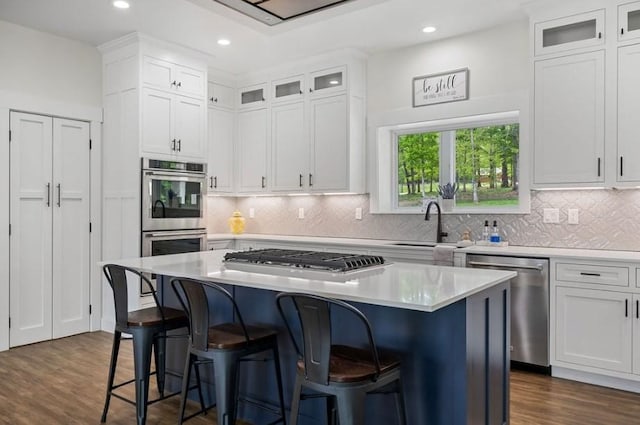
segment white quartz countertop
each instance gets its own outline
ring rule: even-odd
[[[399,262],[348,273],[312,272],[303,270],[265,266],[240,266],[224,265],[223,259],[228,250],[218,250],[192,253],[117,260],[114,263],[147,272],[170,276],[193,278],[266,290],[309,293],[351,301],[429,312],[437,310],[516,276],[515,272],[448,267]]]
[[[475,254],[481,254],[511,256],[520,256],[554,258],[616,261],[631,262],[640,262],[640,252],[634,251],[601,250],[516,246],[498,247],[473,245],[465,248],[457,248],[456,252]],[[412,241],[344,238],[328,237],[299,236],[279,235],[251,234],[236,235],[227,234],[208,234],[209,241],[222,240],[256,240],[326,244],[378,248],[416,249],[431,249],[436,244],[431,241]],[[414,246],[397,244],[415,244]],[[443,245],[455,245],[446,243]],[[425,246],[417,246],[423,244]]]

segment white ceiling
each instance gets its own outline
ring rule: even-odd
[[[127,10],[116,10],[111,5],[111,0],[0,0],[0,19],[90,44],[95,46],[137,30],[153,37],[187,46],[215,57],[214,62],[218,68],[235,73],[244,72],[345,47],[357,48],[369,53],[413,45],[475,31],[526,17],[521,5],[527,0],[354,0],[345,4],[274,26],[270,27],[210,0],[130,0],[131,8]],[[420,31],[426,25],[437,26],[438,32],[426,35]],[[229,38],[233,44],[227,47],[218,46],[217,39],[221,37]]]

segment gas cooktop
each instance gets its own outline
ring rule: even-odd
[[[231,252],[224,255],[225,263],[237,263],[267,265],[335,272],[347,272],[385,264],[384,257],[371,255],[337,253],[299,250],[281,249],[260,249],[258,250]]]

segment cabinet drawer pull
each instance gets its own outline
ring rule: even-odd
[[[597,176],[600,177],[601,175],[601,158],[598,158],[597,161]]]
[[[584,276],[588,276],[601,277],[601,275],[600,273],[584,272],[580,272],[580,275]]]
[[[181,152],[181,139],[178,139],[177,144],[178,142],[178,146],[177,148],[178,152]]]
[[[640,301],[638,300],[636,300],[636,319],[639,319],[640,317]]]
[[[622,35],[624,35],[624,28],[621,28],[620,33]]]
[[[172,143],[172,145],[171,150],[174,151],[176,150],[176,139],[173,139],[171,143]]]
[[[262,176],[261,181],[261,187],[264,188],[266,187],[265,180],[266,180],[264,176]]]
[[[57,197],[57,206],[60,207],[61,205],[61,183],[57,184],[57,192],[58,196]]]
[[[47,199],[46,204],[48,208],[50,205],[50,196],[51,198],[50,189],[51,184],[49,183],[48,182],[46,186],[47,188]]]
[[[214,183],[213,188],[217,189],[217,176],[215,176],[214,179]]]
[[[213,177],[210,177],[210,183],[209,187],[212,188],[213,188]]]
[[[623,176],[623,158],[621,155],[620,160],[620,176]]]
[[[300,174],[299,177],[299,187],[303,187],[303,174]]]
[[[310,187],[313,186],[313,179],[312,181],[313,176],[310,172],[309,177],[309,185]]]
[[[628,317],[628,299],[625,299],[625,317]]]
[[[598,35],[598,39],[602,39],[602,32],[599,32]]]

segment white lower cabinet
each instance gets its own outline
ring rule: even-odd
[[[90,136],[88,123],[30,114],[12,112],[10,118],[11,137],[10,150],[10,221],[11,225],[10,246],[10,346],[12,347],[89,331],[90,325],[90,287],[90,199],[89,194]]]
[[[556,291],[556,321],[555,325],[556,339],[555,358],[560,361],[580,365],[627,373],[632,372],[632,329],[634,324],[632,319],[633,295],[628,293],[557,286]]]

